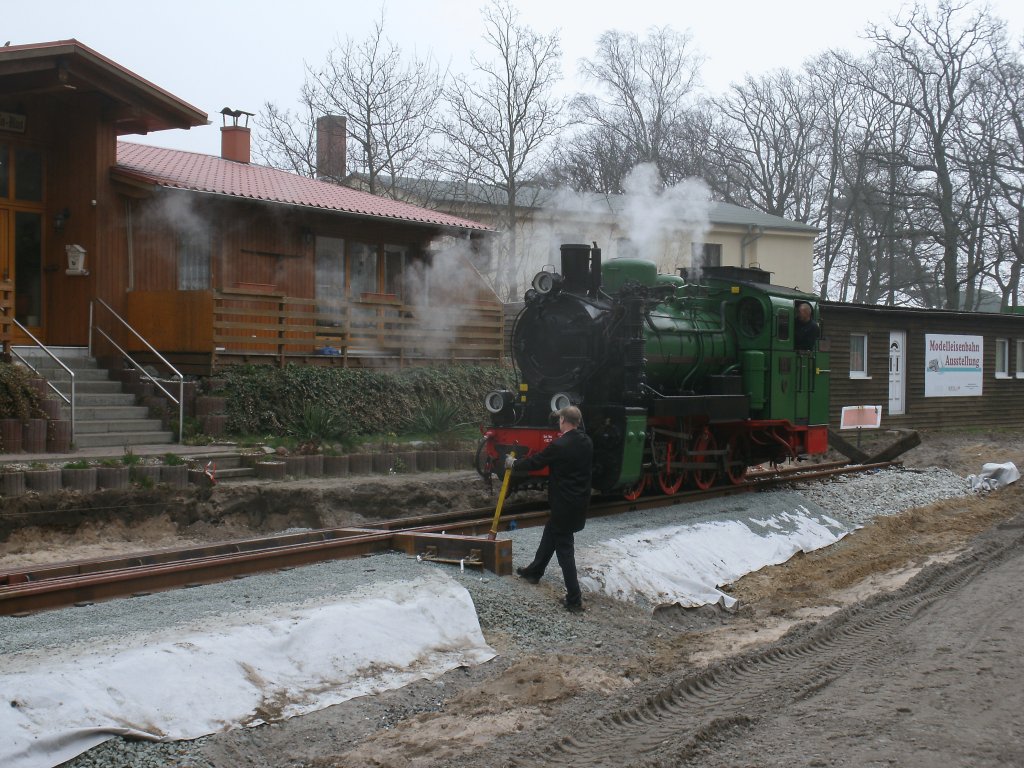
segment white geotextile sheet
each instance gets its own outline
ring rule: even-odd
[[[717,588],[765,566],[784,562],[797,552],[809,552],[832,544],[856,528],[801,506],[790,511],[783,511],[737,520],[724,520],[676,525],[643,531],[583,548],[578,557],[581,584],[586,590],[605,593],[620,600],[659,605],[677,604],[685,608],[717,603],[730,609],[737,601]]]
[[[977,475],[969,475],[967,481],[973,491],[991,491],[1015,482],[1020,478],[1020,473],[1013,461],[1004,463],[985,463]]]
[[[444,576],[429,576],[409,582],[374,585],[373,591],[314,605],[280,606],[275,610],[220,617],[219,623],[171,631],[123,645],[113,641],[85,649],[68,648],[8,654],[0,658],[0,760],[2,768],[51,768],[118,734],[156,740],[186,739],[311,712],[358,696],[396,688],[420,678],[430,679],[456,667],[479,664],[496,656],[484,641],[472,600],[465,588]]]

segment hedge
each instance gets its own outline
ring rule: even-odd
[[[258,366],[233,366],[224,370],[228,431],[235,434],[282,434],[300,416],[306,403],[317,403],[340,415],[346,432],[353,435],[401,432],[408,422],[431,398],[438,397],[463,409],[466,422],[479,422],[487,418],[482,399],[490,390],[515,387],[511,369],[494,366],[482,367],[460,366],[410,368],[394,371],[289,365],[283,369]]]

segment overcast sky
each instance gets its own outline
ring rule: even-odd
[[[20,44],[73,38],[209,114],[212,125],[185,131],[163,131],[147,137],[124,137],[152,144],[212,154],[219,153],[220,108],[227,106],[258,113],[267,101],[292,109],[305,77],[305,64],[322,64],[328,51],[347,36],[360,40],[370,34],[382,8],[379,0],[231,0],[180,0],[131,4],[106,0],[37,0],[21,3],[0,22],[0,40]],[[866,0],[836,4],[813,0],[711,0],[604,0],[515,0],[522,21],[538,32],[561,34],[566,92],[574,90],[578,60],[590,55],[601,32],[614,29],[642,34],[654,24],[691,32],[697,48],[707,57],[701,73],[707,91],[719,92],[748,73],[756,74],[783,67],[796,68],[807,58],[831,47],[863,52],[867,47],[860,36],[869,22],[884,23],[904,6],[894,0]],[[384,4],[387,35],[409,52],[431,53],[440,65],[468,73],[470,52],[489,56],[481,41],[481,0],[387,0]],[[1024,3],[993,0],[987,4],[1006,22],[1015,41],[1024,34]]]

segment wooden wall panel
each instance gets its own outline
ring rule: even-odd
[[[127,294],[125,318],[149,343],[162,353],[188,352],[213,353],[212,329],[213,309],[213,295],[211,291],[169,291],[133,291]],[[131,337],[124,335],[118,341],[129,351],[140,351],[145,347]]]
[[[1024,340],[1024,317],[1000,314],[923,311],[826,303],[821,308],[825,336],[831,343],[830,421],[838,427],[842,407],[852,405],[883,405],[882,427],[924,429],[1024,427],[1024,380],[1012,376],[1017,366],[1015,340]],[[984,340],[982,397],[925,397],[925,334],[981,335]],[[893,416],[888,415],[888,388],[889,334],[891,330],[906,331],[905,415]],[[849,374],[849,341],[851,333],[868,333],[868,379],[850,379]],[[995,342],[998,337],[1010,340],[1010,379],[995,379]]]

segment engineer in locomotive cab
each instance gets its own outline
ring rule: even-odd
[[[539,452],[522,459],[506,458],[506,467],[515,473],[532,471],[549,467],[548,494],[551,515],[543,530],[542,537],[532,562],[528,565],[517,569],[518,575],[531,583],[537,584],[554,554],[561,568],[566,590],[565,607],[571,612],[583,611],[581,590],[578,581],[574,550],[574,533],[584,529],[591,494],[593,445],[591,439],[582,431],[582,414],[576,406],[568,406],[557,411],[560,435]]]
[[[802,350],[813,351],[814,347],[819,335],[819,328],[813,317],[813,308],[808,302],[800,301],[796,305],[796,322],[794,336],[794,346],[796,350]]]

